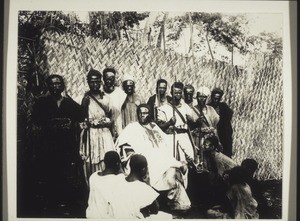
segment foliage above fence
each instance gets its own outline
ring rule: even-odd
[[[143,47],[137,42],[130,43],[126,42],[103,41],[90,37],[76,37],[69,34],[61,35],[56,33],[46,32],[41,38],[41,44],[37,59],[40,68],[39,73],[42,79],[51,74],[59,74],[65,77],[67,93],[75,99],[87,90],[86,75],[91,67],[101,71],[107,66],[113,66],[118,70],[117,83],[120,84],[124,75],[131,74],[136,81],[136,92],[146,99],[155,93],[155,83],[160,78],[165,78],[170,84],[177,80],[186,84],[191,83],[196,89],[203,85],[210,88],[219,87],[224,90],[224,99],[234,111],[232,123],[234,132],[233,138],[234,160],[239,163],[246,158],[253,158],[259,162],[258,179],[282,179],[283,141],[283,116],[282,61],[278,59],[266,57],[262,55],[250,55],[246,66],[242,69],[220,62],[213,62],[202,58],[184,57],[174,53],[166,52],[156,48]],[[26,102],[33,102],[32,98]],[[28,103],[26,107],[32,106]]]

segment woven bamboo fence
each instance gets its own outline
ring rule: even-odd
[[[130,74],[136,81],[136,90],[146,101],[155,91],[155,85],[158,78],[163,78],[170,82],[181,81],[185,84],[190,83],[197,89],[201,86],[206,86],[210,88],[219,87],[224,90],[224,99],[234,111],[232,123],[234,132],[233,136],[234,160],[239,163],[246,158],[254,158],[259,164],[259,169],[256,175],[260,180],[282,179],[283,145],[283,116],[282,61],[261,55],[250,56],[246,66],[241,69],[222,62],[214,62],[200,58],[181,56],[175,53],[167,52],[154,48],[144,47],[137,42],[130,43],[124,42],[101,41],[95,38],[89,37],[82,38],[68,34],[63,35],[47,32],[41,37],[41,44],[37,59],[40,69],[40,74],[45,77],[51,74],[59,74],[65,78],[67,93],[75,99],[89,89],[86,82],[86,75],[91,67],[101,71],[107,66],[114,66],[117,71],[117,83],[120,84],[124,74]],[[31,104],[27,104],[29,116]],[[29,103],[34,102],[30,96]]]

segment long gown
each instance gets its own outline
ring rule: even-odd
[[[96,128],[92,126],[82,130],[81,135],[80,149],[80,153],[84,161],[84,167],[87,181],[92,173],[98,170],[103,172],[104,168],[104,161],[103,163],[105,153],[112,150],[115,150],[112,135],[110,129],[106,127],[100,128]],[[107,117],[104,110],[90,97],[90,102],[88,110],[89,123],[93,124],[97,124],[97,122],[102,120],[111,121]],[[103,99],[97,99],[103,106],[108,108],[109,104],[108,98],[104,94]]]
[[[45,95],[37,100],[33,108],[33,112],[32,116],[34,124],[40,128],[39,133],[39,137],[36,144],[38,145],[35,170],[37,179],[41,179],[45,185],[41,185],[46,201],[49,206],[52,206],[64,203],[72,203],[76,197],[83,189],[78,190],[79,185],[83,181],[82,172],[81,161],[79,153],[79,140],[77,139],[79,132],[78,123],[83,120],[83,113],[80,105],[69,97],[64,97],[58,107],[57,102],[51,95]]]

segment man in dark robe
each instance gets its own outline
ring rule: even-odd
[[[73,203],[77,198],[76,192],[79,193],[77,188],[83,180],[82,180],[80,175],[81,162],[79,154],[78,129],[78,122],[83,121],[83,116],[81,107],[68,96],[61,96],[65,88],[64,82],[62,77],[58,75],[50,75],[46,80],[49,92],[44,96],[39,98],[36,102],[33,108],[32,118],[35,125],[39,129],[40,133],[38,144],[39,148],[37,158],[38,176],[44,184],[43,192],[45,195],[45,201],[48,203],[48,207],[63,205],[67,206]]]
[[[232,135],[233,131],[231,123],[233,112],[231,108],[224,102],[220,102],[224,93],[223,90],[222,90],[218,88],[214,88],[211,94],[211,101],[208,105],[212,106],[216,111],[219,114],[220,118],[219,122],[217,125],[217,131],[219,138],[220,142],[222,145],[223,149],[223,153],[229,157],[232,157]]]

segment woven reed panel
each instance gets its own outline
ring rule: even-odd
[[[219,87],[224,90],[224,99],[234,111],[232,123],[234,132],[233,138],[234,160],[239,163],[246,158],[253,158],[259,162],[257,177],[261,179],[282,179],[283,141],[283,114],[282,61],[258,55],[250,56],[246,66],[241,70],[221,62],[213,62],[204,58],[184,57],[172,52],[164,52],[156,48],[146,48],[137,43],[101,41],[91,37],[82,38],[69,35],[61,35],[54,33],[46,32],[41,39],[42,44],[38,59],[42,75],[59,74],[65,78],[67,91],[70,96],[74,98],[87,91],[86,75],[89,69],[93,68],[101,71],[107,66],[114,66],[117,70],[117,84],[120,85],[125,74],[133,76],[136,81],[136,90],[146,102],[147,98],[155,93],[155,83],[161,77],[171,83],[177,80],[186,84],[191,83],[196,89],[203,85],[210,88]]]

